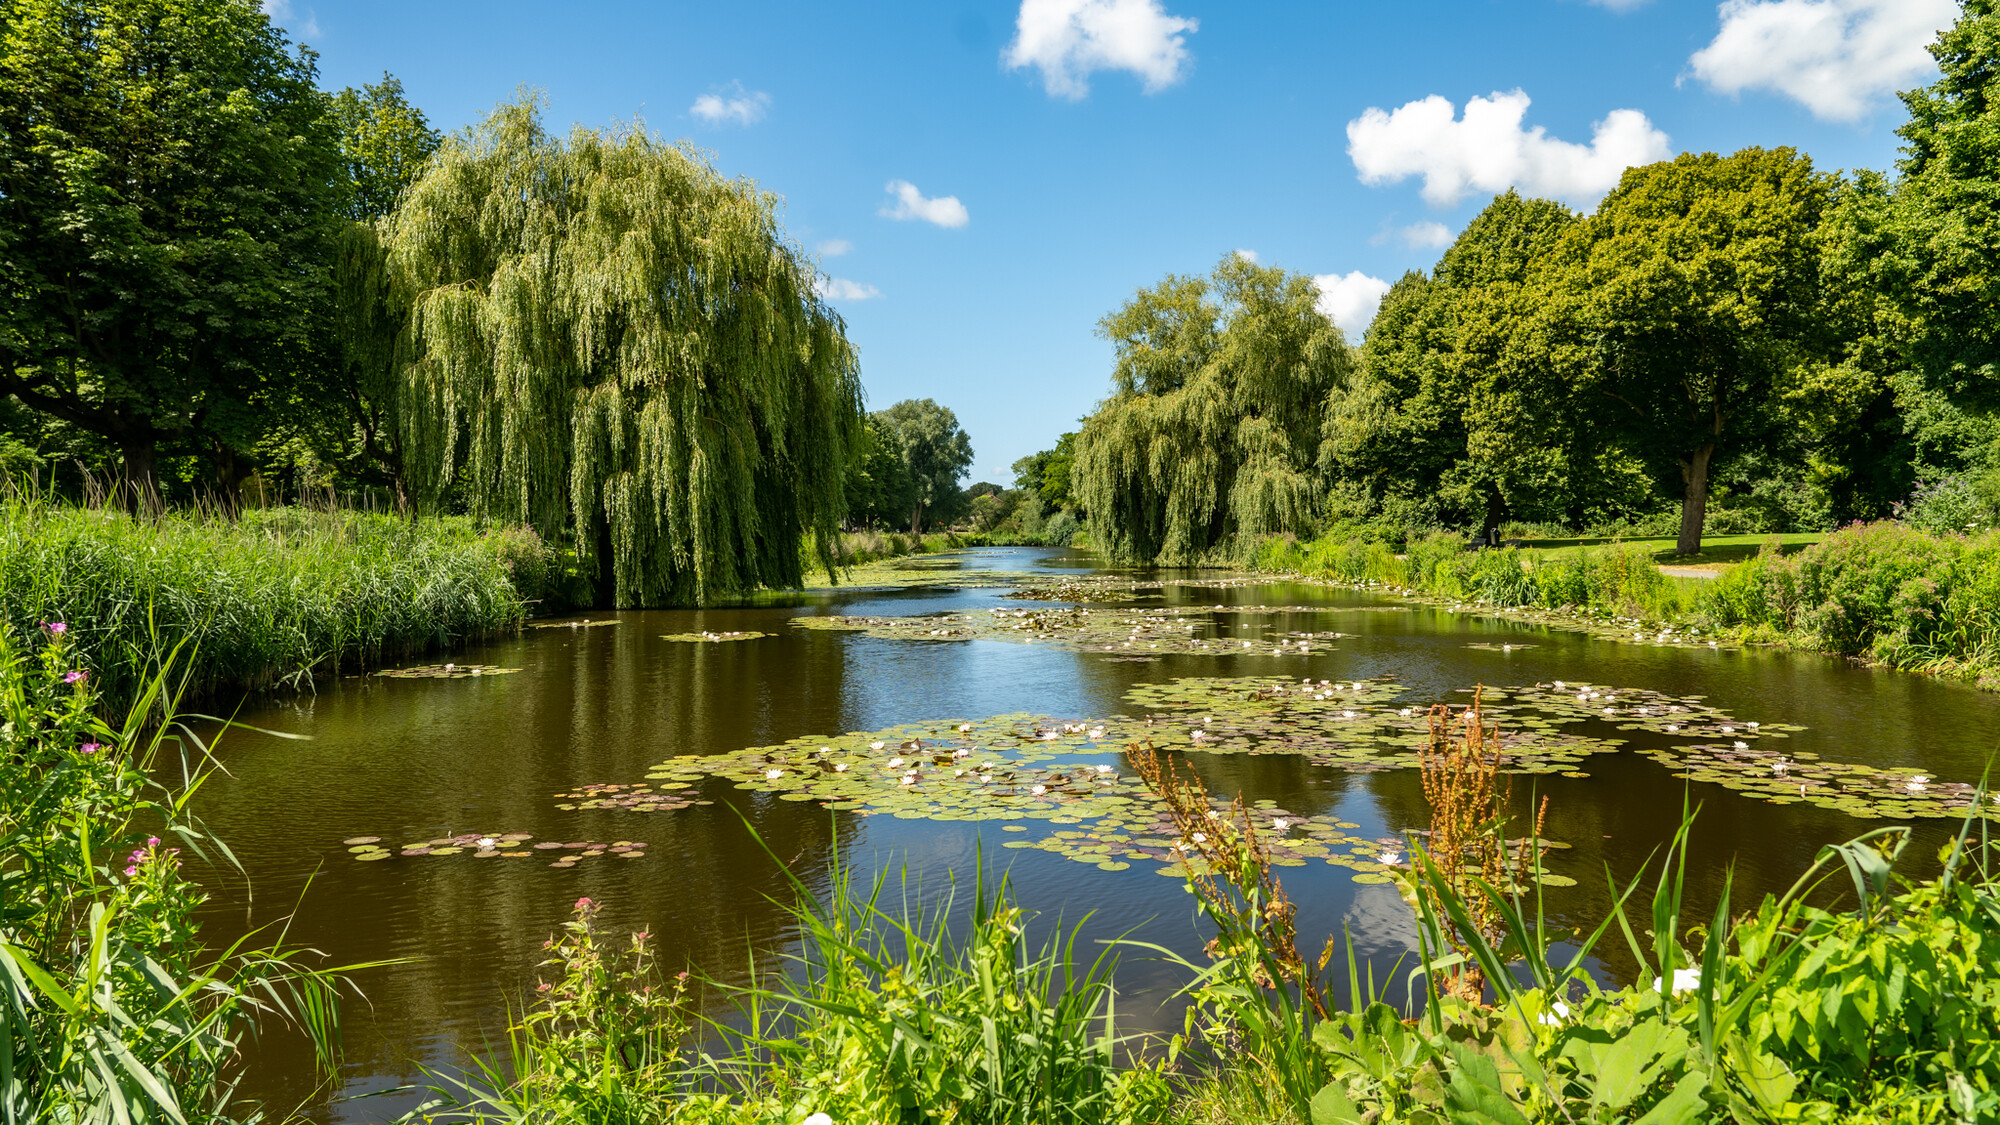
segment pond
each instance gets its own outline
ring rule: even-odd
[[[1083,922],[1086,940],[1148,940],[1197,958],[1206,936],[1150,829],[1151,810],[1122,751],[1130,737],[1178,750],[1213,794],[1256,802],[1288,822],[1282,874],[1307,943],[1345,926],[1379,973],[1412,948],[1415,929],[1377,854],[1429,820],[1412,754],[1429,704],[1464,705],[1480,684],[1516,758],[1515,804],[1546,796],[1550,910],[1578,924],[1603,916],[1606,869],[1626,879],[1673,834],[1685,800],[1701,805],[1690,861],[1695,917],[1709,910],[1729,869],[1739,905],[1788,887],[1822,846],[1898,818],[1918,826],[1920,858],[1946,839],[2000,732],[2000,696],[1805,654],[1560,628],[1368,592],[1215,573],[1114,573],[1061,550],[983,549],[923,560],[904,589],[840,588],[737,609],[596,612],[451,653],[446,675],[339,677],[302,696],[246,706],[242,721],[308,741],[230,732],[198,812],[243,861],[249,884],[215,878],[207,933],[221,939],[293,914],[289,935],[343,962],[409,959],[359,976],[368,999],[346,1010],[344,1071],[336,1090],[316,1092],[304,1046],[279,1036],[262,1045],[247,1090],[278,1111],[301,1105],[323,1122],[389,1121],[422,1099],[403,1087],[475,1050],[504,1047],[507,1011],[532,991],[542,943],[585,895],[613,930],[650,929],[666,966],[693,963],[726,978],[786,947],[784,864],[814,883],[836,853],[864,869],[907,867],[917,893],[935,894],[983,861],[1009,872],[1020,901],[1048,921]],[[1134,954],[1120,967],[1120,1015],[1129,1029],[1177,1029],[1175,970]],[[1598,974],[1618,981],[1627,970],[1609,953]]]

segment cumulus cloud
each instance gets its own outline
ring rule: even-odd
[[[826,240],[818,244],[817,251],[822,257],[836,257],[844,255],[852,250],[852,243],[846,240],[836,238]]]
[[[1423,249],[1440,249],[1449,245],[1453,239],[1452,231],[1443,224],[1435,221],[1423,221],[1401,228],[1397,233],[1399,238],[1409,247]]]
[[[1237,249],[1234,253],[1238,257],[1250,263],[1255,264],[1259,262],[1259,256],[1256,251],[1247,249]]]
[[[1718,7],[1721,25],[1714,40],[1690,58],[1690,73],[1717,91],[1733,95],[1752,89],[1768,89],[1798,101],[1823,120],[1852,121],[1862,118],[1879,98],[1911,84],[1934,67],[1925,47],[1960,14],[1958,0],[1727,0]]]
[[[1319,275],[1314,278],[1320,290],[1319,310],[1333,320],[1350,341],[1358,340],[1373,318],[1381,300],[1391,287],[1391,283],[1365,274],[1357,270],[1344,275],[1333,274]]]
[[[879,215],[898,220],[921,220],[946,228],[963,227],[969,220],[969,212],[956,196],[924,197],[916,186],[905,180],[892,180],[885,187],[894,200],[880,208]]]
[[[1001,56],[1008,69],[1038,68],[1049,95],[1078,100],[1088,94],[1088,75],[1099,70],[1126,70],[1140,77],[1146,93],[1155,93],[1179,81],[1191,59],[1184,37],[1198,29],[1198,20],[1169,15],[1158,0],[1021,0],[1015,39]]]
[[[871,299],[880,296],[879,290],[871,285],[846,279],[829,277],[821,280],[816,287],[823,298],[831,300],[848,300],[855,301]]]
[[[766,93],[759,91],[746,91],[740,82],[733,82],[728,86],[697,97],[689,110],[695,117],[711,125],[732,125],[747,126],[764,119],[772,98]]]
[[[1532,195],[1552,197],[1589,207],[1616,185],[1624,168],[1670,157],[1670,139],[1637,110],[1617,109],[1595,124],[1591,143],[1581,144],[1547,137],[1544,127],[1525,128],[1522,122],[1531,99],[1520,89],[1469,99],[1460,118],[1451,102],[1436,94],[1389,112],[1373,106],[1347,125],[1348,151],[1363,182],[1374,187],[1421,175],[1423,199],[1438,207],[1455,204],[1471,191],[1498,193],[1512,186]]]

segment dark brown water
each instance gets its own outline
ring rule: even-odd
[[[1020,900],[1048,920],[1084,918],[1092,940],[1129,935],[1196,955],[1205,938],[1181,883],[1144,863],[1112,873],[1037,851],[1000,851],[999,824],[863,818],[710,783],[714,805],[667,813],[557,810],[554,795],[591,782],[637,782],[660,760],[909,722],[1029,711],[1070,718],[1115,715],[1130,685],[1185,676],[1279,674],[1348,679],[1394,674],[1411,704],[1462,699],[1459,689],[1564,678],[1705,697],[1742,717],[1809,725],[1785,749],[1975,781],[2000,735],[2000,697],[1945,683],[1796,653],[1641,646],[1436,610],[1303,617],[1290,627],[1359,634],[1311,657],[1165,657],[1149,664],[1004,642],[919,643],[788,627],[798,613],[912,614],[1020,605],[991,588],[832,592],[776,607],[619,613],[617,627],[541,630],[453,654],[455,661],[522,668],[516,675],[447,680],[338,679],[308,697],[247,707],[245,722],[311,737],[297,742],[232,732],[221,745],[228,771],[202,793],[199,812],[245,863],[255,895],[217,879],[211,934],[222,937],[297,911],[289,933],[343,963],[410,957],[410,963],[358,975],[369,1001],[348,1006],[345,1068],[338,1090],[316,1091],[303,1047],[280,1038],[261,1047],[248,1088],[278,1111],[304,1104],[324,1122],[386,1121],[422,1099],[392,1090],[504,1039],[508,1008],[531,989],[542,943],[583,895],[601,901],[613,929],[650,929],[668,966],[691,962],[723,975],[786,946],[785,881],[743,822],[796,871],[814,879],[836,849],[862,867],[904,864],[932,892],[970,873],[980,852],[1010,871]],[[1691,860],[1696,910],[1709,905],[1733,863],[1739,904],[1788,887],[1820,848],[1875,824],[1807,805],[1770,806],[1710,785],[1687,786],[1630,747],[1588,761],[1589,779],[1539,778],[1552,803],[1547,835],[1575,845],[1551,864],[1581,883],[1550,898],[1558,913],[1581,920],[1601,917],[1605,865],[1625,877],[1672,835],[1686,794],[1703,803]],[[1360,823],[1360,835],[1394,835],[1428,820],[1414,771],[1349,775],[1284,756],[1191,755],[1209,788]],[[1314,864],[1285,871],[1306,941],[1345,925],[1382,972],[1415,941],[1407,911],[1391,887],[1354,885],[1345,869]],[[528,860],[353,862],[340,841],[361,834],[398,842],[475,830],[533,832],[538,840],[647,840],[642,860],[596,859],[566,871]],[[1289,583],[1243,588],[1168,587],[1165,604],[1382,604],[1370,595]],[[1169,1001],[1180,974],[1130,955],[1120,970],[1122,1016],[1133,1028],[1178,1026]],[[1082,563],[1050,550],[968,551],[965,566],[1075,573]],[[755,642],[692,644],[663,641],[662,634],[738,630],[776,634]],[[1928,821],[1913,855],[1928,856],[1954,825]],[[1464,647],[1505,638],[1538,646],[1504,653]],[[1614,953],[1597,970],[1612,980],[1623,973]]]

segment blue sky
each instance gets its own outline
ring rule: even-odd
[[[441,129],[465,127],[525,84],[546,93],[552,125],[641,120],[784,198],[783,220],[798,242],[820,253],[830,292],[859,348],[871,410],[908,397],[931,397],[955,410],[976,448],[973,478],[1011,483],[1010,462],[1052,443],[1106,394],[1112,355],[1093,325],[1137,289],[1171,272],[1199,274],[1235,250],[1321,278],[1329,309],[1355,339],[1382,284],[1436,261],[1441,244],[1506,185],[1590,207],[1625,165],[1683,151],[1795,145],[1826,169],[1891,166],[1904,113],[1892,93],[1934,78],[1921,47],[1957,14],[1955,0],[1731,0],[1721,5],[1670,0],[1481,0],[1452,3],[1222,3],[1217,0],[943,0],[925,3],[523,3],[506,0],[264,0],[273,18],[320,52],[323,81],[335,89],[393,72]]]

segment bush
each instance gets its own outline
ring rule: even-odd
[[[196,692],[305,683],[317,672],[392,659],[515,628],[559,578],[553,553],[527,528],[486,529],[462,517],[413,522],[388,515],[283,508],[247,511],[238,519],[174,513],[144,520],[109,510],[74,508],[15,498],[0,502],[0,617],[20,635],[49,620],[67,621],[79,658],[90,667],[105,705],[120,708],[149,676],[154,652],[185,644],[190,688]]]

